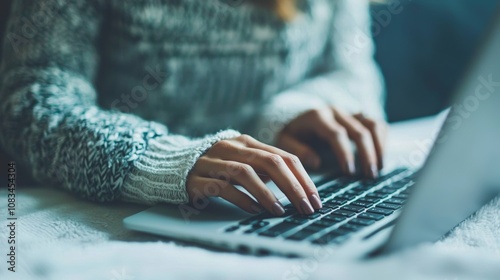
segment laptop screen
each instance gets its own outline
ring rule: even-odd
[[[454,104],[415,185],[402,213],[397,222],[386,249],[390,251],[424,242],[437,241],[459,223],[467,218],[500,193],[500,173],[498,169],[500,157],[500,35],[500,19],[496,19],[493,29],[488,34],[486,43],[478,54],[462,85],[457,91]]]

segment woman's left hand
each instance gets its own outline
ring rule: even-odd
[[[383,165],[384,144],[386,139],[387,129],[387,125],[385,121],[368,118],[360,114],[349,115],[335,108],[329,107],[311,110],[304,113],[293,120],[279,133],[276,145],[280,148],[298,156],[305,166],[315,169],[321,167],[321,159],[317,152],[311,145],[312,139],[318,139],[328,144],[336,156],[342,170],[345,175],[353,175],[356,173],[355,166],[354,152],[352,148],[351,140],[356,146],[361,163],[361,174],[369,178],[376,178]]]

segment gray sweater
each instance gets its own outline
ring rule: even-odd
[[[146,0],[142,1],[128,0],[15,0],[6,34],[0,74],[0,142],[19,162],[28,165],[37,180],[66,188],[86,198],[98,201],[123,200],[146,204],[162,202],[183,203],[189,201],[185,186],[187,176],[198,158],[217,141],[247,133],[266,143],[272,144],[278,132],[291,120],[309,109],[331,105],[352,113],[360,111],[377,118],[384,118],[382,107],[383,89],[380,74],[373,60],[373,47],[369,32],[368,4],[363,0],[299,0],[300,15],[291,22],[283,22],[271,12],[238,0],[239,5],[226,5],[227,1],[211,0]]]

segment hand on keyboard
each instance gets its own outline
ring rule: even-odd
[[[322,109],[311,110],[292,120],[278,136],[277,146],[285,150],[298,156],[306,166],[314,169],[320,167],[321,163],[320,157],[310,143],[312,139],[318,139],[328,144],[333,152],[336,156],[342,171],[346,175],[354,175],[356,172],[354,158],[354,152],[351,146],[351,141],[355,143],[359,154],[362,168],[359,173],[368,178],[377,178],[380,169],[383,167],[383,152],[386,135],[387,127],[384,121],[378,121],[365,117],[361,114],[350,115],[333,108],[326,107]]]
[[[186,184],[188,193],[193,204],[197,201],[205,199],[210,196],[218,196],[230,202],[251,213],[261,212],[260,206],[277,216],[283,215],[285,210],[273,193],[264,183],[262,177],[268,177],[277,185],[301,214],[311,214],[322,207],[318,192],[315,185],[306,172],[299,159],[295,156],[277,148],[262,143],[249,136],[243,135],[233,139],[220,141],[214,145],[203,156],[199,158],[189,176]],[[250,193],[253,198],[237,189],[233,185],[241,185]]]

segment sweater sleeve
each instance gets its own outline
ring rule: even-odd
[[[96,102],[96,93],[93,83],[99,57],[96,49],[105,1],[98,0],[76,1],[50,1],[14,0],[9,22],[0,72],[0,142],[17,160],[29,166],[35,178],[42,182],[60,186],[88,199],[104,202],[119,199],[147,204],[162,202],[183,203],[189,201],[185,186],[186,177],[199,157],[218,140],[239,136],[239,132],[228,130],[196,140],[170,134],[166,127],[158,123],[147,121],[132,115],[101,109]]]
[[[378,119],[385,119],[385,114],[383,109],[384,89],[382,76],[374,60],[374,46],[370,30],[369,6],[367,0],[339,0],[332,3],[333,15],[330,38],[325,54],[321,69],[317,75],[278,94],[263,109],[254,131],[252,133],[258,139],[269,144],[275,144],[276,135],[292,120],[306,111],[324,106],[334,106],[348,113],[356,113],[361,112],[366,115]]]

